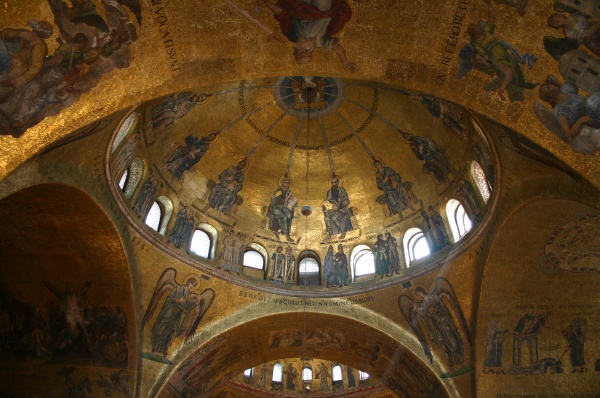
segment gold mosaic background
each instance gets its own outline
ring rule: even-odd
[[[273,38],[227,2],[161,1],[141,2],[141,25],[131,8],[123,7],[138,36],[127,44],[129,66],[120,65],[98,75],[95,86],[83,89],[67,106],[14,137],[4,131],[0,138],[0,211],[1,293],[1,386],[8,396],[68,396],[82,387],[92,396],[182,396],[183,385],[188,396],[242,397],[236,385],[244,369],[280,359],[299,362],[303,352],[298,348],[269,349],[271,335],[284,329],[344,331],[346,342],[312,350],[312,360],[335,362],[371,373],[373,383],[386,387],[375,396],[486,397],[536,395],[587,397],[598,393],[598,262],[599,154],[582,155],[545,128],[533,112],[539,89],[531,89],[522,101],[501,101],[496,94],[483,89],[493,78],[476,70],[457,80],[458,50],[468,43],[467,25],[488,18],[488,5],[484,1],[402,2],[391,0],[351,1],[352,18],[337,35],[349,59],[359,67],[354,73],[343,68],[335,53],[318,48],[311,63],[299,65],[292,58],[293,45],[284,37],[269,11],[248,0],[234,3],[274,33]],[[297,291],[266,287],[265,282],[230,275],[215,262],[192,259],[173,249],[165,250],[166,238],[147,229],[132,216],[130,201],[114,199],[119,190],[108,173],[111,139],[132,106],[186,90],[201,91],[284,76],[329,76],[384,84],[430,94],[465,107],[491,138],[496,182],[488,212],[481,226],[447,254],[378,283],[351,286],[331,293],[318,288],[306,304]],[[167,268],[177,271],[171,286],[183,284],[191,274],[197,278],[196,292],[214,291],[214,301],[203,308],[195,333],[185,332],[168,342],[168,365],[152,355],[151,334],[166,296],[145,324],[144,318],[162,274]],[[557,62],[544,50],[543,36],[563,36],[545,23],[553,11],[551,2],[528,2],[523,16],[508,2],[493,3],[496,13],[496,37],[538,57],[532,68],[521,67],[527,81],[542,83],[550,73],[561,79]],[[431,362],[397,302],[403,295],[420,304],[415,288],[423,289],[431,301],[445,279],[452,287],[461,311],[452,308],[446,296],[442,306],[452,317],[430,314],[430,326],[459,325],[462,311],[467,327],[445,335],[440,344],[424,336],[431,350]],[[52,21],[54,34],[45,40],[50,55],[57,49],[58,24],[48,1],[5,2],[0,13],[3,28],[27,28],[28,19]],[[227,110],[239,109],[238,99],[220,96],[195,106],[198,113],[217,98],[224,101],[205,126],[194,125],[191,115],[182,117],[170,145],[191,129],[199,135],[229,119]],[[239,151],[223,135],[216,142],[233,146],[215,154],[215,174],[238,159]],[[189,385],[180,375],[189,361],[200,361],[207,376]],[[432,121],[422,107],[404,115],[403,124],[417,129],[422,120]],[[372,186],[374,171],[368,163],[356,177],[356,186]],[[449,359],[451,341],[460,340],[465,347],[462,361]],[[340,165],[366,154],[339,147]],[[258,214],[265,198],[259,196],[241,213]],[[280,168],[272,175],[263,174],[268,193],[281,176]],[[446,50],[453,26],[460,28],[454,53]],[[362,214],[361,222],[375,229],[381,217]],[[221,253],[224,236],[219,228],[216,252]],[[328,188],[320,179],[317,200]],[[100,1],[93,1],[104,18],[107,12]],[[352,242],[373,244],[365,235]],[[513,354],[515,341],[523,347],[521,354]],[[405,172],[416,180],[423,177],[413,170]],[[442,57],[451,57],[447,71]]]

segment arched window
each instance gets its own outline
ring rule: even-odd
[[[487,203],[491,195],[491,185],[486,177],[484,172],[478,162],[472,160],[470,170],[471,175],[476,184],[483,199],[484,203]]]
[[[161,196],[157,198],[155,203],[159,203],[162,212],[159,224],[157,229],[154,229],[162,235],[166,235],[167,226],[173,211],[173,205],[170,199],[164,196]]]
[[[422,258],[430,254],[430,249],[426,239],[423,233],[420,229],[416,228],[410,228],[406,233],[403,240],[404,247],[407,266],[409,266],[412,261]]]
[[[145,220],[145,224],[154,230],[158,232],[163,216],[163,210],[160,205],[157,201],[155,201],[147,215]]]
[[[342,381],[342,370],[340,365],[336,364],[332,367],[332,380],[333,382]]]
[[[128,168],[123,174],[120,181],[119,182],[119,188],[124,192],[125,187],[129,173],[129,172]]]
[[[319,263],[318,258],[314,252],[305,252],[300,254],[299,271],[299,285],[314,286],[320,286],[320,267]]]
[[[137,118],[137,112],[132,112],[123,122],[116,136],[112,147],[111,152],[115,151],[126,136],[127,136],[134,126]]]
[[[212,241],[211,237],[208,232],[202,229],[197,229],[194,233],[191,240],[190,248],[190,252],[203,258],[209,259],[212,245]]]
[[[446,211],[448,219],[452,232],[455,242],[459,240],[463,236],[472,228],[472,223],[470,219],[466,213],[464,208],[462,204],[458,201],[454,199],[450,199],[446,206]]]
[[[370,377],[368,373],[364,372],[359,370],[359,379],[362,380],[366,380],[370,378],[368,377]]]
[[[249,249],[244,253],[243,262],[244,266],[261,270],[264,269],[264,262],[265,264],[264,258],[259,252],[253,249]]]
[[[217,238],[217,231],[211,224],[202,223],[198,225],[192,237],[190,245],[190,252],[203,258],[210,259],[214,259],[215,255],[215,249]]]
[[[249,368],[244,371],[244,376],[247,377],[253,377],[253,372],[254,368]]]
[[[283,370],[283,366],[281,362],[276,362],[273,367],[272,382],[279,383],[283,382],[282,381]]]
[[[374,256],[372,250],[368,246],[364,245],[357,245],[353,250],[351,255],[352,273],[352,282],[358,277],[369,275],[375,275],[375,265]]]
[[[303,368],[302,373],[302,379],[304,382],[311,381],[313,380],[313,376],[311,367],[309,365],[305,365]]]
[[[127,199],[131,198],[141,179],[143,172],[143,163],[140,158],[136,157],[131,163],[122,176],[119,183],[119,186],[124,195]]]

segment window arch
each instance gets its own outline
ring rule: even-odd
[[[246,369],[244,372],[244,376],[247,377],[253,377],[253,373],[254,369],[252,366],[252,368]]]
[[[369,379],[370,375],[367,373],[360,370],[359,371],[359,379],[361,380],[365,380]]]
[[[424,235],[422,231],[418,228],[410,228],[405,234],[403,241],[403,243],[407,265],[409,268],[411,262],[418,259],[422,258],[430,254],[430,249],[427,240]]]
[[[212,225],[203,223],[197,226],[197,228],[192,237],[190,245],[190,252],[203,258],[210,259],[214,259],[215,251],[215,244],[217,237],[217,231]]]
[[[163,218],[163,210],[158,201],[155,201],[149,211],[144,221],[147,226],[154,230],[158,232],[161,222]]]
[[[459,201],[454,199],[450,199],[446,206],[446,212],[449,223],[455,242],[462,238],[472,227],[472,222],[466,213],[465,209]]]
[[[332,368],[332,381],[335,382],[342,381],[342,370],[340,365],[339,364],[335,364]]]
[[[212,245],[212,241],[210,235],[205,231],[201,229],[197,229],[193,234],[190,246],[190,252],[191,252],[203,258],[209,258]]]
[[[160,204],[162,208],[163,213],[157,231],[162,235],[166,235],[167,226],[172,214],[173,210],[173,205],[170,199],[164,196],[160,196],[155,200]]]
[[[273,369],[272,378],[272,382],[279,383],[283,382],[282,381],[283,371],[283,366],[281,362],[276,362],[274,365]]]
[[[130,133],[134,126],[137,118],[137,112],[133,112],[129,114],[120,127],[118,132],[114,140],[111,152],[115,151],[126,136]]]
[[[119,184],[119,186],[124,195],[127,199],[131,198],[141,180],[143,172],[143,164],[142,160],[138,157],[136,157],[125,171],[121,177]]]
[[[318,257],[314,252],[310,251],[306,251],[301,253],[299,257],[300,258],[299,267],[299,276],[298,280],[300,285],[313,286],[320,286],[320,263]]]
[[[249,243],[246,247],[243,259],[243,266],[261,270],[265,270],[266,261],[264,260],[268,257],[266,249],[260,245],[256,243]]]
[[[353,250],[351,256],[351,261],[352,281],[354,282],[357,277],[361,277],[369,275],[375,275],[375,261],[373,251],[366,245],[357,245]]]
[[[248,249],[244,254],[243,261],[243,265],[247,267],[263,270],[265,262],[263,256],[257,251],[253,249]]]
[[[471,176],[475,183],[483,199],[484,203],[487,203],[491,195],[491,186],[480,164],[476,161],[472,161],[470,166],[470,170]]]
[[[309,365],[305,365],[302,370],[302,381],[305,382],[312,381],[313,379],[313,375],[311,367]]]

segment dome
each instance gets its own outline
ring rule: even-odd
[[[153,198],[163,198],[156,206],[177,219],[170,229],[154,227],[158,233],[152,241],[172,255],[255,280],[282,282],[281,286],[294,290],[305,288],[298,277],[298,267],[278,275],[271,257],[284,252],[300,260],[302,253],[310,253],[321,264],[331,246],[348,254],[360,243],[386,256],[387,270],[374,272],[382,284],[391,275],[396,283],[452,254],[464,242],[450,233],[455,215],[447,212],[448,201],[456,202],[474,233],[484,220],[494,176],[493,156],[487,138],[470,113],[453,103],[424,93],[372,82],[317,76],[287,76],[234,82],[187,90],[142,104],[121,124],[111,145],[110,163],[113,182],[123,184],[118,195],[140,231],[149,234],[147,218]],[[184,220],[191,217],[194,229],[199,223],[208,226],[221,236],[230,235],[242,248],[237,251],[224,246],[220,252],[199,256],[191,249],[191,230],[183,231]],[[124,176],[134,157],[150,171],[138,197],[127,197]],[[430,254],[427,258],[412,262],[401,243],[410,229],[424,232]],[[243,254],[253,245],[263,249],[261,255],[265,261],[264,275],[243,266]],[[389,259],[389,245],[397,245],[397,259]],[[322,274],[318,285],[328,286],[327,278]],[[302,207],[308,206],[310,215],[303,215]]]

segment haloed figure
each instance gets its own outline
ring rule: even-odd
[[[347,231],[351,231],[353,228],[351,220],[352,214],[352,210],[349,206],[350,202],[347,192],[343,187],[339,186],[339,178],[334,175],[331,179],[331,187],[327,194],[327,196],[323,203],[322,209],[324,213],[324,218],[326,226],[326,232],[328,236],[339,234],[341,239],[345,238]]]
[[[268,8],[278,22],[283,33],[290,41],[295,43],[294,57],[299,64],[309,63],[312,59],[315,48],[321,48],[334,51],[338,55],[343,67],[352,71],[358,70],[356,64],[348,60],[344,49],[335,35],[342,29],[352,16],[352,12],[346,0],[280,0],[275,4],[267,0],[258,0],[257,5]]]
[[[291,180],[286,176],[281,179],[279,187],[273,192],[268,211],[268,216],[269,228],[278,240],[280,233],[285,235],[288,241],[292,241],[290,235],[295,208],[298,200],[293,196],[290,188]]]

